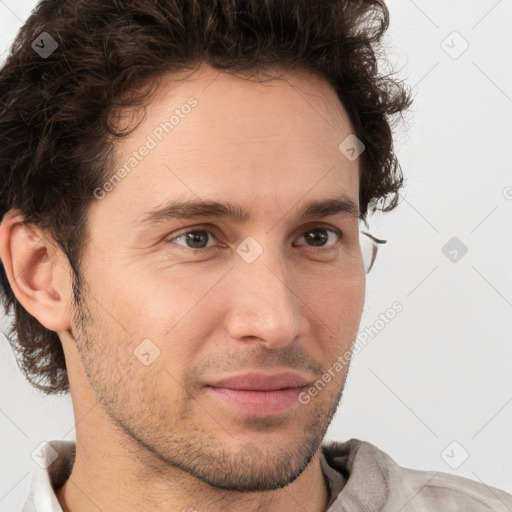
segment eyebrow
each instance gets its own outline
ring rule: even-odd
[[[136,218],[136,223],[145,226],[171,220],[190,219],[202,217],[229,218],[241,223],[245,223],[251,219],[253,211],[237,203],[194,200],[172,202],[145,212],[142,217]],[[326,217],[331,215],[344,214],[350,217],[359,218],[360,212],[357,204],[351,199],[346,196],[342,196],[311,201],[302,206],[297,214],[298,218]]]

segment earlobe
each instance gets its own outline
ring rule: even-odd
[[[67,306],[71,288],[70,274],[65,265],[66,259],[62,257],[61,252],[42,229],[32,224],[25,223],[23,215],[15,211],[10,211],[5,215],[0,227],[0,256],[11,288],[15,296],[22,306],[46,328],[56,332],[64,331],[70,327]]]

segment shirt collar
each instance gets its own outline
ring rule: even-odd
[[[34,462],[30,491],[21,512],[63,512],[55,493],[56,489],[60,488],[69,476],[74,461],[76,445],[74,441],[70,441],[55,440],[48,442],[44,442],[34,451],[33,456]]]

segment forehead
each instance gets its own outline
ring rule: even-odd
[[[195,108],[193,113],[197,121],[193,126],[196,134],[200,135],[201,124],[208,131],[211,123],[217,123],[216,132],[208,135],[214,135],[217,143],[222,136],[228,143],[243,138],[257,142],[260,138],[281,138],[285,135],[298,137],[316,131],[323,137],[328,129],[340,133],[352,131],[348,115],[331,84],[324,78],[311,71],[292,71],[278,68],[258,73],[240,75],[217,70],[203,64],[195,72],[171,76],[167,79],[163,79],[159,88],[148,106],[148,117],[168,117],[169,107],[183,105],[191,96],[197,100],[199,108]]]
[[[358,202],[359,162],[347,160],[338,147],[352,132],[351,123],[332,86],[325,80],[311,73],[280,70],[275,75],[276,79],[261,82],[255,79],[245,79],[205,66],[195,72],[162,78],[159,88],[147,105],[144,120],[131,135],[117,144],[116,170],[124,168],[123,176],[105,197],[116,210],[134,214],[131,219],[140,218],[148,210],[171,199],[208,199],[219,201],[229,198],[238,203],[253,205],[255,210],[263,210],[269,213],[290,202],[299,203],[301,198],[314,199],[344,195]]]

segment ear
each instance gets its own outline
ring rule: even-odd
[[[0,226],[0,256],[10,285],[15,296],[25,310],[38,320],[43,326],[52,331],[61,332],[71,328],[68,306],[72,297],[72,280],[68,259],[47,234],[44,230],[32,224],[25,223],[23,214],[18,210],[12,210],[6,213]]]

